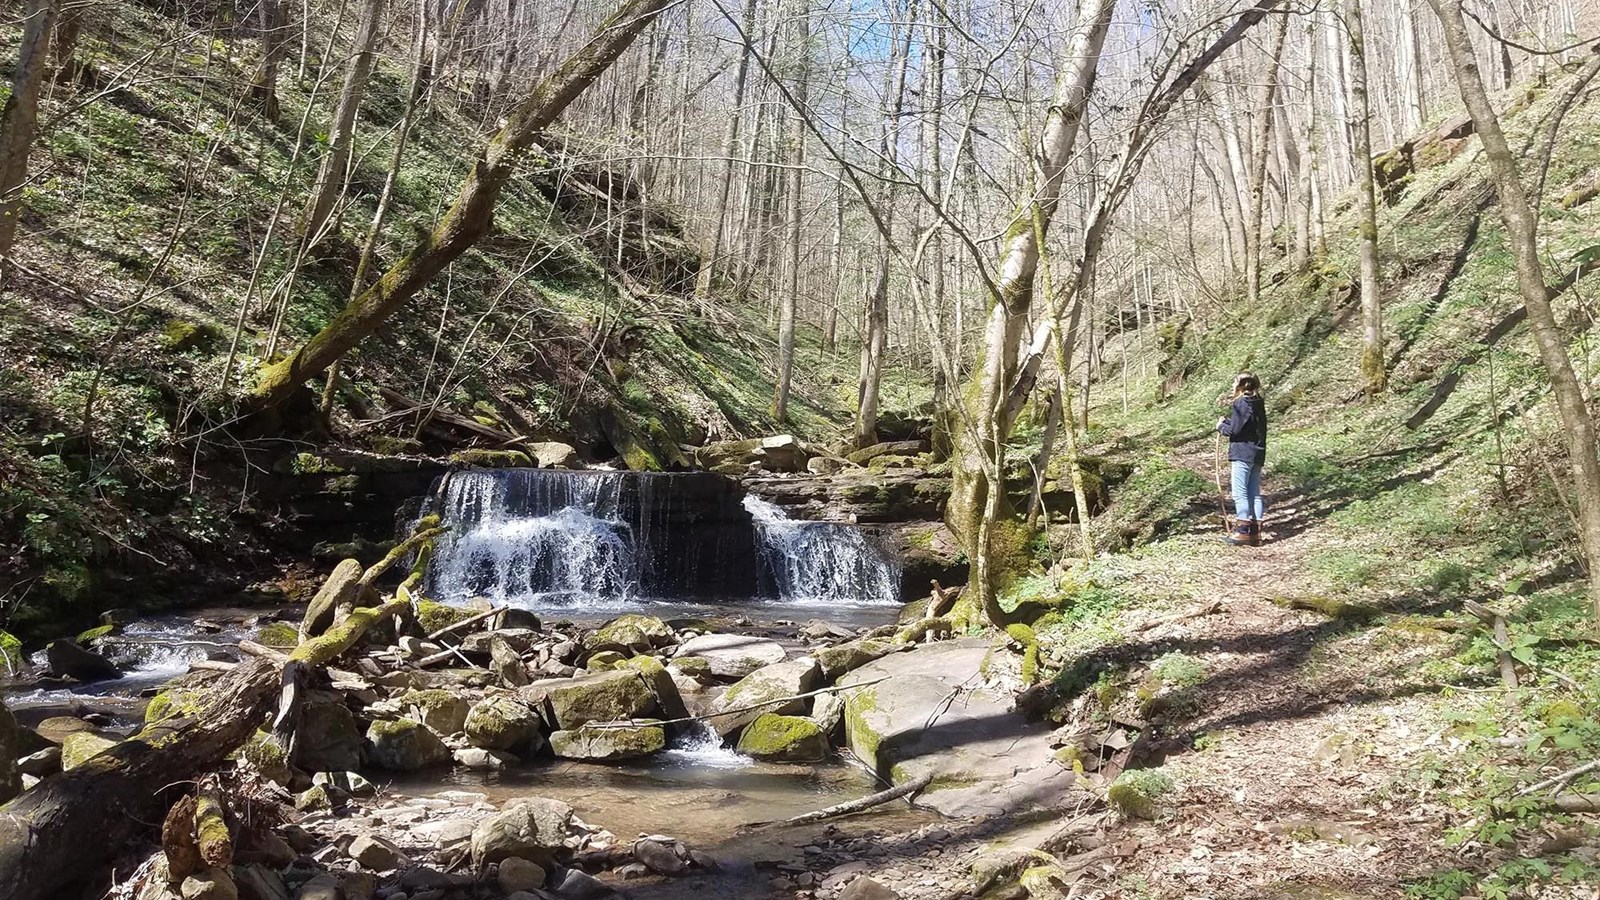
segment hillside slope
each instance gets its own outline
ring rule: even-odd
[[[358,128],[354,176],[334,234],[314,247],[290,279],[298,213],[314,177],[341,59],[319,59],[327,32],[310,35],[311,59],[304,77],[282,77],[277,124],[240,100],[257,56],[253,35],[167,13],[164,4],[109,4],[83,34],[78,54],[93,74],[82,84],[55,84],[42,105],[43,133],[32,160],[16,274],[0,290],[0,622],[18,630],[102,589],[82,610],[124,605],[137,597],[105,597],[103,574],[120,570],[184,573],[251,550],[247,526],[261,523],[251,483],[296,455],[337,449],[441,456],[461,447],[553,439],[571,442],[588,461],[660,469],[680,463],[680,445],[785,431],[818,441],[833,438],[853,399],[851,341],[825,355],[817,333],[801,330],[790,423],[770,419],[776,345],[768,309],[715,292],[700,302],[685,296],[699,261],[672,218],[630,174],[596,166],[555,138],[500,200],[494,230],[345,362],[343,386],[327,427],[287,436],[240,429],[233,399],[263,359],[279,357],[321,327],[342,306],[376,203],[410,83],[395,54],[380,55]],[[485,130],[465,74],[436,79],[415,126],[374,270],[408,250],[453,195]],[[16,32],[5,28],[0,43],[15,46]],[[890,390],[885,403],[912,397]]]

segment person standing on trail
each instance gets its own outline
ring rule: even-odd
[[[1264,508],[1260,492],[1261,477],[1267,444],[1267,424],[1264,400],[1261,396],[1259,378],[1246,370],[1235,377],[1231,401],[1225,397],[1222,403],[1230,405],[1229,414],[1219,419],[1216,430],[1229,439],[1228,457],[1231,467],[1231,479],[1236,521],[1227,541],[1234,545],[1259,546]]]

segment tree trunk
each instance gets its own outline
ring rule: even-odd
[[[1261,84],[1261,95],[1256,107],[1252,143],[1252,158],[1249,176],[1249,203],[1245,239],[1247,297],[1253,304],[1260,300],[1262,260],[1262,229],[1264,214],[1264,192],[1275,117],[1274,105],[1278,87],[1280,63],[1287,33],[1288,15],[1281,14],[1274,17],[1274,27],[1269,42],[1268,67]]]
[[[722,248],[733,177],[734,158],[738,151],[739,132],[747,87],[752,49],[747,45],[742,50],[735,80],[732,112],[729,118],[722,147],[721,176],[718,180],[718,199],[712,221],[712,238],[701,260],[696,283],[696,296],[704,297],[709,293]],[[753,31],[758,0],[747,0],[742,13],[741,30],[746,35]]]
[[[997,559],[996,530],[1006,530],[1001,520],[1009,517],[1004,487],[1004,445],[1016,416],[1005,411],[1007,390],[1015,374],[1021,336],[1028,322],[1036,275],[1048,229],[1060,201],[1062,186],[1094,85],[1099,59],[1115,6],[1114,0],[1091,0],[1082,10],[1078,26],[1063,51],[1061,67],[1045,123],[1032,156],[1037,189],[1017,213],[1005,236],[982,352],[968,396],[975,398],[967,414],[974,426],[958,430],[952,470],[952,494],[945,521],[967,549],[974,566],[973,584],[986,615],[998,625],[1007,619],[997,600],[1001,580],[1016,573],[1018,548],[1012,547],[1009,559]]]
[[[260,0],[261,29],[260,34],[261,58],[251,83],[249,94],[251,101],[261,108],[264,116],[270,121],[277,123],[280,113],[276,90],[279,66],[287,46],[283,35],[287,27],[282,7],[283,0]]]
[[[1363,339],[1360,366],[1364,391],[1370,398],[1380,394],[1386,389],[1386,364],[1379,279],[1378,233],[1370,131],[1370,114],[1367,78],[1368,70],[1360,0],[1346,0],[1346,22],[1351,58],[1348,74],[1352,117],[1349,123],[1357,180],[1357,199],[1359,222],[1360,295]]]
[[[276,405],[377,329],[446,266],[490,230],[497,198],[536,139],[631,43],[671,0],[628,0],[597,29],[596,36],[543,81],[509,113],[505,124],[479,155],[456,200],[427,238],[287,359],[263,369],[252,392],[251,403],[258,408]]]
[[[1588,571],[1589,593],[1596,622],[1600,624],[1600,457],[1596,453],[1597,441],[1596,428],[1552,305],[1539,253],[1536,216],[1526,194],[1517,161],[1503,133],[1480,74],[1458,0],[1428,0],[1444,27],[1445,41],[1454,64],[1459,89],[1483,145],[1515,265],[1518,287],[1539,354],[1548,374],[1563,429],[1574,480],[1579,538]],[[1589,51],[1600,54],[1600,46]]]
[[[0,278],[6,274],[15,242],[18,224],[23,208],[22,187],[26,180],[28,161],[37,131],[39,93],[46,74],[49,40],[58,11],[58,0],[30,0],[26,8],[25,20],[11,92],[0,112]]]
[[[780,424],[787,422],[794,354],[796,305],[800,291],[800,269],[802,237],[802,194],[807,132],[803,117],[794,112],[791,136],[792,147],[788,180],[788,232],[787,236],[788,262],[787,289],[779,292],[780,311],[778,375],[772,410],[774,421]],[[807,3],[802,0],[797,5],[798,24],[795,47],[799,56],[795,95],[799,105],[807,104],[811,30]]]
[[[878,245],[872,291],[867,295],[866,326],[861,347],[858,389],[858,402],[854,433],[855,446],[864,447],[876,442],[880,394],[889,323],[888,301],[892,236],[896,190],[890,179],[893,161],[897,158],[898,124],[904,109],[910,48],[915,30],[908,21],[894,37],[892,55],[886,75],[885,105],[878,149],[880,174],[885,181],[880,201],[885,228],[877,234]]]
[[[354,52],[339,95],[329,133],[328,148],[321,161],[302,225],[302,241],[308,246],[316,241],[346,184],[356,123],[366,87],[375,62],[374,50],[384,10],[384,0],[369,0],[364,6],[355,37]]]
[[[55,67],[54,80],[59,84],[70,84],[86,81],[90,71],[76,60],[76,50],[82,29],[84,10],[82,6],[74,5],[62,9],[55,31],[53,46]]]

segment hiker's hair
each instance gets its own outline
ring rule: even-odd
[[[1254,396],[1260,393],[1260,380],[1253,372],[1243,371],[1236,375],[1233,387],[1234,396]]]

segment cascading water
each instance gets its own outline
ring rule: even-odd
[[[762,560],[780,598],[793,603],[831,603],[850,601],[867,604],[892,604],[898,597],[899,571],[893,560],[870,540],[859,528],[831,523],[792,520],[777,505],[749,495],[743,501],[761,537],[760,546]]]
[[[431,597],[458,604],[475,597],[527,609],[616,610],[655,602],[722,602],[766,599],[798,604],[891,604],[898,598],[898,567],[868,535],[852,526],[789,520],[776,505],[745,496],[736,481],[708,473],[575,472],[527,469],[453,471],[442,480],[425,506],[452,529],[438,544],[425,587]]]

